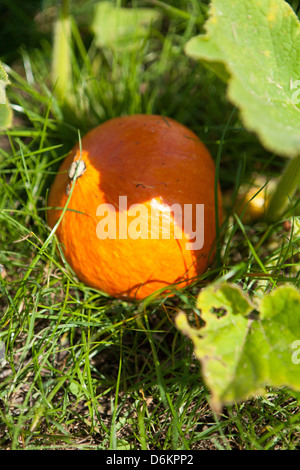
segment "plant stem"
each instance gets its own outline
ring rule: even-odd
[[[160,7],[166,12],[170,14],[170,16],[178,17],[184,20],[188,21],[192,18],[192,14],[189,13],[185,11],[175,7],[171,5],[169,5],[159,0],[149,0],[149,3],[156,5]],[[200,13],[198,17],[196,19],[196,23],[204,24],[205,17],[204,14]]]
[[[54,41],[53,46],[52,69],[52,80],[55,87],[55,96],[62,102],[64,102],[69,94],[71,82],[71,49],[70,45],[71,37],[71,19],[69,11],[69,0],[62,0],[59,15],[54,27]]]
[[[290,200],[293,196],[295,192],[300,184],[300,155],[299,155],[288,162],[277,186],[272,196],[266,212],[266,221],[270,223],[278,221],[284,212],[288,205]]]

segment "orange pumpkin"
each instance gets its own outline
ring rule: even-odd
[[[208,150],[193,132],[172,119],[155,115],[133,115],[109,120],[91,131],[82,139],[81,146],[76,145],[63,162],[49,192],[48,207],[48,222],[51,227],[55,226],[66,203],[67,208],[56,230],[65,258],[80,280],[86,284],[116,297],[135,299],[142,299],[159,289],[169,287],[176,282],[176,287],[183,287],[206,270],[213,257],[213,248],[215,237],[215,212],[214,193],[215,167]],[[221,194],[219,189],[219,212],[221,221]]]

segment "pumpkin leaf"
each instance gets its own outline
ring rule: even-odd
[[[300,293],[293,287],[282,287],[263,297],[258,305],[254,306],[248,297],[237,287],[223,283],[204,289],[199,295],[197,305],[201,312],[201,318],[205,321],[205,326],[199,329],[192,327],[183,312],[179,313],[176,319],[176,324],[179,330],[193,342],[195,354],[201,364],[203,378],[211,393],[211,404],[213,409],[220,411],[223,405],[244,400],[253,395],[264,394],[266,386],[278,387],[285,386],[300,391]],[[219,314],[220,306],[223,311]]]
[[[210,15],[205,25],[206,34],[194,37],[186,45],[186,54],[202,62],[216,73],[220,78],[228,83],[228,98],[239,109],[242,121],[246,127],[257,134],[265,148],[282,156],[291,157],[300,154],[300,60],[300,24],[297,16],[289,4],[283,0],[250,0],[243,2],[236,0],[212,0],[210,6]]]
[[[104,47],[119,51],[136,49],[143,40],[151,24],[160,18],[160,13],[154,9],[146,8],[126,8],[116,7],[108,1],[103,1],[96,4],[94,20],[92,24],[92,30],[95,35],[96,44],[100,48]]]
[[[6,86],[10,83],[6,72],[0,62],[0,129],[4,129],[10,126],[12,121],[12,111],[6,96]]]

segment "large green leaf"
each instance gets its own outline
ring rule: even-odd
[[[6,72],[0,62],[0,129],[4,129],[10,126],[12,119],[12,111],[6,97],[6,86],[10,83]]]
[[[92,29],[95,35],[96,43],[98,47],[106,47],[115,50],[130,50],[138,48],[140,44],[145,38],[145,36],[151,24],[160,18],[160,13],[154,9],[146,8],[126,8],[116,7],[108,1],[101,1],[95,5],[95,15],[92,25]]]
[[[225,283],[215,286],[210,286],[202,291],[198,298],[198,306],[201,311],[201,318],[205,321],[205,326],[199,329],[190,326],[185,313],[179,313],[176,319],[176,324],[180,331],[194,342],[195,354],[201,363],[203,378],[212,395],[211,399],[212,407],[219,411],[223,404],[229,404],[243,400],[254,394],[263,394],[267,385],[276,387],[287,386],[293,389],[300,390],[300,293],[292,287],[281,287],[263,298],[258,306],[254,307],[249,299],[239,288]]]
[[[186,53],[193,58],[201,60],[224,80],[228,81],[228,96],[232,103],[239,108],[242,120],[248,129],[256,132],[264,146],[269,150],[287,157],[291,157],[300,154],[300,23],[292,8],[283,0],[211,0],[210,16],[206,24],[206,34],[191,39],[186,46]]]

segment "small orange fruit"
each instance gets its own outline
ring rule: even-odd
[[[67,261],[81,281],[113,296],[132,299],[142,299],[159,289],[166,288],[172,284],[182,287],[206,270],[212,259],[215,236],[215,212],[214,193],[215,167],[208,150],[193,132],[172,119],[154,115],[133,115],[109,120],[91,131],[82,139],[81,148],[78,143],[63,162],[50,190],[48,204],[48,223],[53,228],[67,203],[67,208],[57,228],[56,233]],[[221,218],[221,195],[219,190],[219,212]]]

